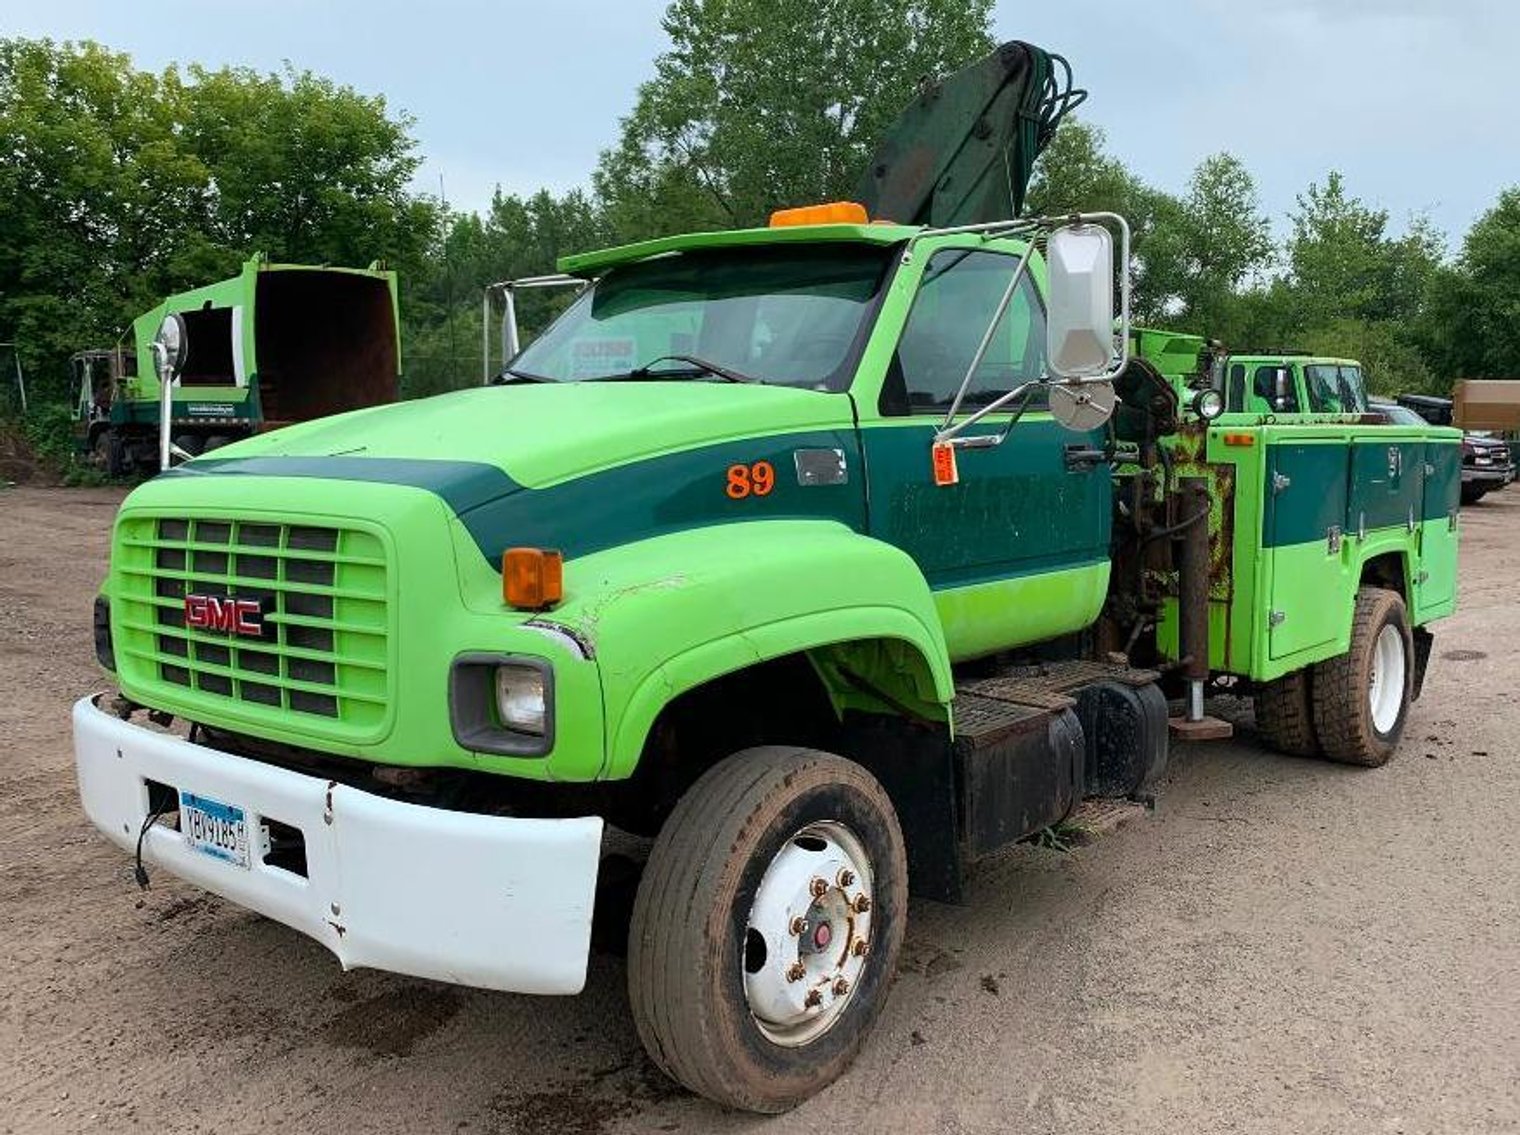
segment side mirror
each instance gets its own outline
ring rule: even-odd
[[[1050,371],[1060,378],[1081,378],[1104,374],[1114,361],[1114,260],[1113,239],[1107,228],[1099,224],[1083,223],[1056,228],[1048,237],[1046,254],[1048,270],[1047,360]]]
[[[168,471],[175,453],[184,459],[189,457],[171,442],[173,382],[181,374],[188,352],[188,336],[185,322],[179,313],[171,313],[162,321],[151,345],[160,386],[159,450],[161,471]]]
[[[1290,384],[1290,371],[1286,368],[1280,367],[1275,370],[1274,377],[1274,409],[1278,412],[1285,412],[1289,404]]]
[[[179,313],[171,313],[165,317],[160,325],[153,341],[154,354],[160,382],[171,381],[178,377],[182,371],[188,352],[188,334],[184,318]]]

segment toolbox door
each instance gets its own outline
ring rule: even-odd
[[[1267,618],[1269,658],[1279,660],[1332,641],[1345,631],[1348,618],[1344,520],[1347,511],[1349,450],[1342,440],[1325,441],[1279,441],[1268,447],[1265,492],[1263,548],[1270,577],[1265,593],[1269,598]]]

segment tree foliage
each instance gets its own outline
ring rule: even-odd
[[[1436,269],[1428,276],[1427,305],[1421,324],[1421,342],[1437,373],[1454,378],[1520,378],[1520,185],[1502,191],[1496,204],[1473,225],[1463,242],[1462,252],[1453,267]]]
[[[0,339],[15,339],[39,392],[61,391],[65,358],[75,350],[113,342],[131,319],[167,294],[229,275],[255,251],[290,261],[362,264],[381,258],[409,275],[420,269],[434,240],[436,207],[408,188],[418,162],[408,120],[390,116],[383,101],[301,71],[266,76],[242,69],[137,72],[127,57],[94,44],[0,39],[0,285]]]
[[[947,73],[992,49],[985,0],[674,0],[663,19],[672,46],[655,61],[655,77],[641,87],[632,113],[623,120],[619,144],[604,154],[594,181],[620,235],[630,240],[672,231],[762,223],[773,208],[848,196],[880,136],[926,77]]]
[[[1147,245],[1145,264],[1150,310],[1160,310],[1184,323],[1221,332],[1229,320],[1232,301],[1246,283],[1257,278],[1272,264],[1275,252],[1269,221],[1261,210],[1254,180],[1241,162],[1226,152],[1206,158],[1196,169],[1181,201],[1160,194],[1154,235]]]

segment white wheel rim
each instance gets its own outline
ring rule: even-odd
[[[1393,729],[1401,712],[1406,682],[1406,661],[1403,637],[1398,628],[1390,622],[1381,629],[1375,641],[1372,658],[1372,670],[1369,682],[1369,700],[1372,722],[1378,733],[1386,735]]]
[[[741,958],[745,994],[752,1017],[763,1034],[775,1044],[795,1048],[817,1039],[836,1022],[858,989],[869,957],[874,876],[862,842],[846,827],[838,822],[819,822],[801,829],[782,846],[764,873],[747,920]]]

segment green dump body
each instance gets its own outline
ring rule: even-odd
[[[117,463],[152,465],[160,417],[160,394],[151,347],[164,317],[175,313],[184,320],[189,347],[182,373],[174,384],[171,427],[175,440],[192,453],[295,422],[394,401],[400,389],[399,317],[396,274],[389,271],[271,263],[256,255],[231,278],[171,296],[132,322],[131,343],[117,353],[89,352],[77,357],[79,439],[83,447],[100,451],[114,438]]]

